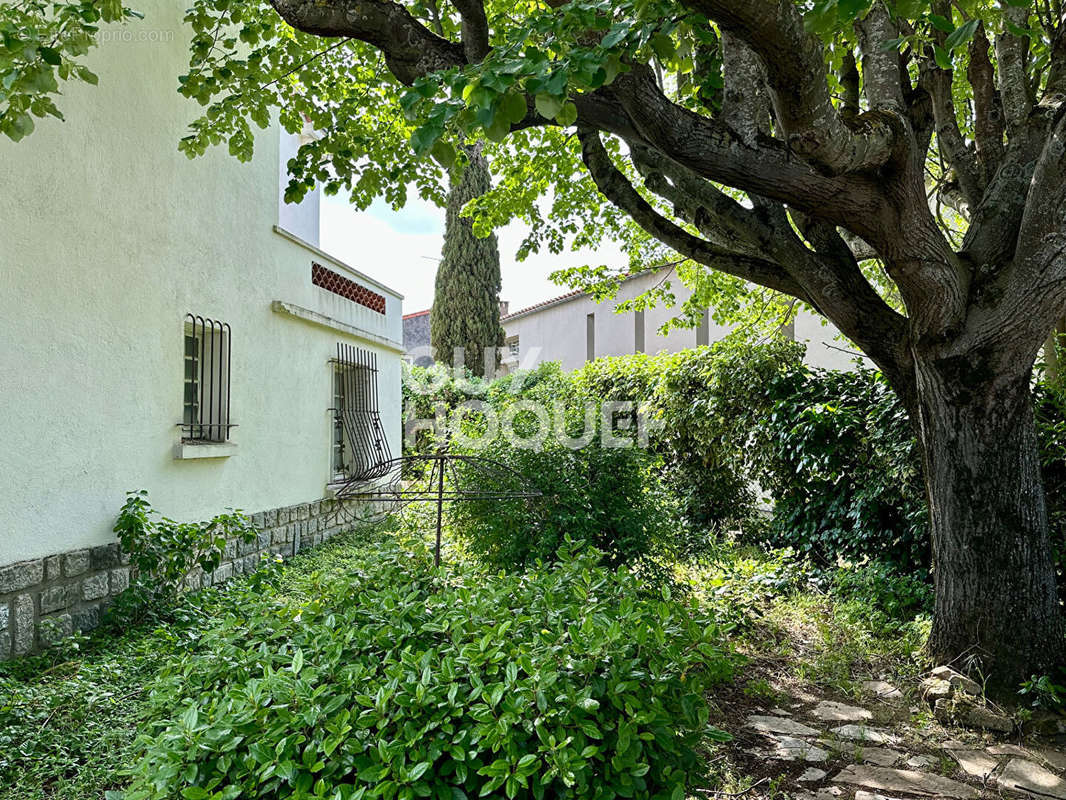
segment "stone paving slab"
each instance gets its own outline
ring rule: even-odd
[[[1053,768],[1060,771],[1066,771],[1066,753],[1060,751],[1047,749],[1036,749],[1033,752],[1049,764]]]
[[[748,718],[746,725],[756,730],[766,733],[794,736],[813,736],[819,734],[819,731],[792,719],[775,716],[753,715]]]
[[[887,767],[895,765],[904,757],[904,753],[885,748],[871,747],[862,746],[860,752],[862,762]]]
[[[1000,763],[999,759],[982,751],[974,750],[950,750],[949,752],[955,759],[964,772],[979,779],[984,780],[994,773]]]
[[[799,782],[817,782],[827,778],[827,772],[818,768],[810,767],[796,780]]]
[[[840,738],[876,744],[894,744],[898,742],[898,738],[885,731],[863,725],[850,724],[830,729],[832,733]]]
[[[781,735],[773,739],[771,749],[765,754],[769,757],[777,760],[792,761],[802,760],[808,762],[822,762],[828,759],[828,752],[802,739]]]
[[[1003,788],[1030,793],[1042,798],[1054,798],[1058,800],[1066,800],[1066,781],[1033,762],[1018,758],[1010,760],[999,776],[998,783]]]
[[[1029,752],[1024,748],[1017,745],[1006,743],[1008,744],[997,744],[986,748],[986,752],[992,755],[1009,755],[1022,757],[1026,758],[1030,756]]]
[[[905,770],[871,766],[849,766],[832,778],[834,782],[852,784],[875,790],[945,797],[955,800],[967,800],[981,796],[978,790],[965,784],[938,775],[910,770]]]
[[[880,680],[870,680],[862,682],[864,689],[881,699],[890,700],[902,699],[903,695],[899,689],[886,681]]]
[[[847,705],[839,702],[824,700],[817,705],[810,713],[819,720],[827,722],[859,722],[872,719],[874,715],[868,710],[860,707]]]

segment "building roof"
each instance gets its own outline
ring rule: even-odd
[[[427,309],[403,315],[403,320],[411,319],[427,315],[431,312],[431,309]]]
[[[539,302],[528,307],[513,312],[502,317],[501,321],[512,319],[539,310],[574,299],[587,293],[581,290],[575,290],[559,296]]]
[[[583,290],[575,290],[540,302],[501,317],[501,322],[534,313],[546,308],[571,301],[590,294]],[[623,283],[663,269],[665,267],[659,267],[635,272],[621,279]]]

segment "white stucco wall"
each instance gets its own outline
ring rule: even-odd
[[[152,41],[107,41],[91,57],[101,85],[66,87],[60,103],[68,122],[41,121],[37,132],[20,144],[0,140],[0,471],[0,564],[113,541],[111,527],[127,490],[146,488],[156,509],[179,520],[204,519],[232,506],[253,512],[322,498],[330,471],[331,414],[331,357],[339,340],[377,351],[383,419],[394,453],[399,454],[401,297],[278,233],[279,134],[276,128],[260,133],[252,164],[241,164],[219,148],[192,162],[177,151],[177,142],[199,110],[174,91],[187,56],[180,6],[159,3],[137,27],[156,32]],[[233,327],[231,417],[236,454],[224,459],[174,460],[182,413],[183,319],[188,311],[227,322]],[[385,316],[311,285],[312,259],[387,296]],[[311,310],[368,334],[356,337],[271,310],[277,300]]]
[[[588,295],[576,295],[503,320],[507,338],[518,337],[520,353],[517,366],[528,369],[544,361],[559,361],[566,371],[580,368],[586,361],[586,322],[588,314],[595,314],[595,357],[630,354],[636,352],[636,325],[633,312],[619,314],[614,311],[616,303],[638,296],[661,282],[665,276],[661,272],[640,275],[624,283],[618,293],[616,300],[598,304]],[[810,312],[801,310],[795,321],[795,338],[807,345],[806,362],[814,366],[845,370],[853,368],[854,359],[858,357],[869,363],[853,346],[840,339],[836,328]],[[645,353],[675,352],[697,346],[698,334],[695,328],[676,328],[663,335],[659,332],[664,323],[676,316],[678,309],[658,305],[644,313]],[[712,343],[725,337],[731,329],[708,319],[708,341]],[[671,278],[671,288],[679,307],[691,293],[675,278]]]

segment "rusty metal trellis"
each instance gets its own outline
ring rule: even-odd
[[[527,487],[520,473],[497,461],[479,456],[452,454],[444,446],[436,454],[399,457],[378,466],[389,474],[388,482],[375,484],[364,480],[350,480],[334,492],[338,511],[342,513],[346,502],[354,501],[360,504],[389,504],[402,508],[417,501],[435,503],[435,535],[434,564],[440,565],[444,508],[446,503],[479,500],[510,501],[542,497],[541,491]],[[405,479],[404,474],[417,476]]]
[[[334,489],[335,515],[345,515],[350,522],[356,516],[352,507],[382,504],[403,508],[412,503],[430,502],[436,505],[435,565],[440,564],[444,507],[446,503],[476,500],[518,500],[539,497],[542,492],[526,487],[520,474],[505,465],[486,457],[452,454],[446,445],[433,454],[393,457],[382,425],[378,403],[378,373],[375,353],[338,342],[335,364],[342,387],[342,407],[332,409],[352,452],[352,460],[343,482]]]

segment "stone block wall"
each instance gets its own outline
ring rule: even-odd
[[[117,542],[16,563],[0,567],[0,660],[34,652],[76,631],[87,631],[99,625],[102,613],[113,598],[129,586],[132,574],[128,556],[121,552]],[[185,589],[194,590],[225,581],[258,568],[263,556],[288,557],[308,548],[315,547],[351,526],[348,515],[338,513],[335,501],[321,500],[252,514],[252,523],[258,532],[256,540],[248,543],[235,539],[227,542],[221,564],[210,574],[197,569],[186,578]]]

